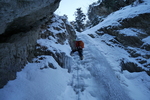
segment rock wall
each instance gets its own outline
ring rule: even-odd
[[[94,3],[90,5],[88,10],[88,14],[87,14],[89,19],[93,25],[94,26],[98,24],[99,22],[103,21],[103,18],[108,17],[106,16],[113,12],[120,9],[120,8],[128,5],[133,3],[133,2],[137,0],[102,0],[102,1],[100,0],[96,3]]]
[[[31,62],[33,60],[31,59],[35,57],[35,48],[37,43],[37,39],[39,38],[41,24],[42,24],[50,20],[53,15],[53,12],[58,8],[60,0],[11,0],[0,0],[0,88],[2,88],[8,81],[16,78],[16,73],[22,69],[27,62]]]
[[[149,69],[150,63],[146,62],[150,59],[150,53],[149,55],[150,48],[150,44],[144,43],[143,40],[144,39],[149,37],[150,35],[150,27],[149,29],[150,23],[150,13],[143,13],[145,14],[141,14],[133,18],[126,18],[122,20],[118,21],[121,24],[118,26],[114,26],[112,25],[105,27],[102,28],[97,31],[97,34],[102,35],[105,33],[110,35],[115,36],[114,40],[110,41],[116,44],[117,43],[118,45],[118,43],[122,45],[122,49],[123,48],[129,53],[131,58],[134,58],[137,62],[138,63],[128,62],[123,62],[122,59],[120,60],[122,61],[121,64],[123,70],[128,70],[130,72],[138,72],[145,71],[149,76],[150,74],[150,67]],[[126,31],[126,33],[127,34],[123,34],[121,30],[129,30],[131,31]],[[130,34],[130,32],[134,33],[134,32],[138,35],[126,35],[129,34]],[[141,53],[139,52],[140,50],[141,52]]]
[[[31,61],[31,60],[34,56],[34,52],[36,41],[38,37],[38,30],[34,30],[30,31],[26,33],[22,33],[14,35],[13,35],[8,43],[1,43],[0,46],[0,87],[1,87],[5,84],[6,84],[8,80],[11,80],[16,78],[16,72],[21,71],[21,70],[25,65],[26,63]]]
[[[144,13],[146,14],[140,14],[140,15],[133,18],[127,18],[123,20],[122,19],[119,23],[122,25],[118,26],[109,26],[102,28],[99,30],[98,30],[99,32],[102,31],[111,35],[117,36],[116,37],[116,39],[121,43],[126,46],[138,47],[140,48],[143,44],[142,39],[148,37],[150,35],[150,31],[149,27],[150,23],[150,14],[148,13]],[[119,30],[126,29],[124,28],[128,29],[128,28],[133,30],[133,31],[138,33],[138,36],[129,36],[122,34],[121,35]],[[144,34],[137,30],[140,30],[144,32],[146,33]]]
[[[0,28],[1,28],[0,32],[2,38],[0,38],[2,42],[3,41],[7,39],[6,38],[10,35],[15,34],[21,32],[25,32],[29,30],[37,25],[38,21],[48,17],[52,16],[52,13],[58,8],[60,0],[26,0],[1,0],[0,3]]]
[[[40,34],[39,35],[39,39],[42,39],[42,41],[46,41],[49,45],[43,44],[40,42],[37,43],[36,47],[36,51],[35,55],[37,56],[46,55],[52,56],[56,61],[62,68],[67,68],[68,70],[68,72],[70,72],[70,68],[72,60],[71,62],[70,60],[72,59],[70,58],[64,53],[62,49],[67,47],[64,45],[67,45],[71,47],[71,49],[74,49],[75,45],[74,47],[74,41],[72,41],[76,38],[76,34],[75,30],[67,20],[67,17],[63,16],[59,16],[55,15],[51,20],[46,23],[42,25]],[[54,46],[50,44],[52,44],[55,43],[59,45],[59,44],[63,46],[63,48],[57,48]],[[51,47],[51,49],[48,48]]]

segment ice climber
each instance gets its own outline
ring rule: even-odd
[[[82,61],[83,59],[83,54],[84,42],[79,38],[78,37],[75,41],[75,49],[72,50],[70,54],[72,56],[73,53],[77,51],[78,51],[79,56]]]

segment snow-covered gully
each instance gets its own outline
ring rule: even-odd
[[[84,59],[80,61],[77,51],[72,57],[70,54],[71,49],[69,44],[68,39],[62,44],[57,43],[57,38],[50,36],[45,39],[40,38],[37,42],[39,44],[43,47],[47,47],[47,50],[54,53],[64,53],[65,57],[62,59],[65,66],[62,68],[54,58],[50,55],[42,55],[34,58],[32,63],[28,62],[20,72],[17,72],[17,76],[15,80],[10,80],[0,91],[0,100],[150,100],[150,78],[146,72],[135,72],[131,73],[126,70],[121,71],[120,60],[123,58],[127,62],[132,62],[137,64],[137,61],[133,58],[130,55],[120,44],[115,44],[110,40],[114,40],[114,36],[108,34],[98,35],[97,32],[100,28],[110,26],[116,26],[120,25],[118,22],[120,19],[133,18],[141,14],[150,13],[150,0],[143,0],[147,2],[134,7],[128,6],[123,8],[118,11],[111,14],[102,22],[92,28],[88,29],[81,33],[77,33],[77,36],[81,38],[85,44],[84,53],[83,51]],[[54,23],[51,24],[48,29],[44,29],[42,32],[43,35],[48,30],[54,34],[54,36],[61,32],[66,34],[68,36],[66,29],[59,30],[55,30],[55,27],[61,26],[63,21],[57,16],[55,20],[54,18]],[[132,28],[129,28],[122,29],[120,34],[123,34],[129,36],[135,36],[140,34],[138,33],[144,33],[138,29],[134,29],[137,32],[133,32]],[[144,55],[147,53],[149,55],[149,51],[141,50],[137,48],[133,48],[133,50],[138,51],[139,54]],[[150,44],[150,36],[143,39],[144,44]],[[149,65],[150,61],[147,58],[147,62]],[[139,56],[138,59],[145,60]],[[90,38],[93,36],[95,38]]]
[[[89,41],[91,38],[86,35],[83,34],[79,36],[82,38],[85,43],[84,56],[84,60],[81,61],[77,55],[77,53],[73,55],[74,62],[75,62],[72,68],[73,77],[72,82],[72,86],[77,95],[76,100],[130,100],[130,99],[126,93],[125,94],[124,90],[119,83],[118,79],[115,76],[115,75],[110,67],[109,63],[107,61],[103,55],[97,49],[93,42],[89,42]]]

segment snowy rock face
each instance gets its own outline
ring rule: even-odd
[[[105,33],[107,33],[113,36],[115,36],[115,41],[113,40],[112,42],[116,43],[118,42],[122,44],[133,59],[134,58],[138,62],[137,64],[130,62],[126,62],[122,65],[123,69],[124,70],[128,70],[130,72],[135,72],[146,71],[150,76],[150,72],[148,71],[149,67],[148,67],[150,64],[146,61],[150,59],[150,56],[148,52],[150,51],[150,44],[148,43],[144,43],[144,41],[142,41],[146,38],[149,38],[150,34],[149,35],[150,31],[149,27],[150,23],[150,14],[148,13],[144,13],[146,14],[141,14],[133,18],[128,18],[119,21],[120,25],[118,26],[109,26],[101,28],[98,32],[99,35],[102,31]],[[141,53],[145,50],[147,51],[144,53],[145,52]],[[143,66],[146,68],[141,68]],[[141,52],[139,52],[140,50]],[[140,64],[142,65],[139,65]]]
[[[133,3],[133,2],[137,0],[104,0],[102,3],[101,0],[100,0],[96,3],[93,3],[93,4],[89,6],[88,13],[88,15],[87,13],[89,19],[92,23],[92,24],[96,25],[97,24],[101,21],[103,20],[100,18],[103,18],[110,14],[111,13],[115,11],[120,9],[120,8],[128,5]]]
[[[55,15],[51,20],[43,25],[42,24],[41,30],[38,41],[37,40],[36,51],[36,56],[46,55],[50,55],[56,60],[60,67],[61,66],[63,69],[65,66],[69,66],[71,65],[67,65],[70,63],[68,55],[71,55],[69,54],[65,54],[66,50],[70,50],[69,53],[74,47],[74,43],[73,41],[76,37],[76,33],[72,26],[71,25],[67,20],[67,17],[65,16],[57,16]],[[71,48],[68,48],[67,45],[70,45]]]
[[[9,80],[15,79],[16,77],[16,72],[20,71],[24,67],[27,62],[31,62],[33,57],[35,57],[35,46],[40,33],[40,29],[39,27],[53,16],[53,13],[58,7],[60,0],[11,0],[1,0],[0,3],[0,88],[4,86],[7,82]]]
[[[131,61],[126,61],[122,63],[121,62],[122,68],[123,70],[127,70],[130,72],[139,72],[143,71],[147,72],[148,75],[150,75],[150,68],[149,70],[150,63],[148,62],[150,58],[150,54],[149,53],[150,49],[150,45],[149,41],[150,37],[150,27],[149,29],[150,23],[150,13],[148,9],[150,9],[146,1],[145,3],[130,5],[119,10],[111,14],[103,21],[98,25],[101,26],[102,26],[97,32],[98,35],[103,36],[104,34],[108,34],[115,37],[109,41],[113,43],[114,43],[119,46],[120,46],[126,50],[130,55],[130,57],[136,61],[136,63]],[[104,40],[106,43],[111,46],[109,42],[108,44],[107,41]],[[90,35],[90,36],[94,38],[94,37]]]
[[[66,50],[70,50],[68,52],[72,51],[71,50],[68,45],[73,48],[73,39],[76,38],[76,34],[73,28],[69,23],[67,20],[67,19],[64,15],[63,17],[53,16],[52,19],[50,19],[39,27],[31,30],[29,32],[16,34],[11,37],[7,43],[1,43],[0,46],[0,60],[0,77],[1,75],[0,82],[0,88],[1,88],[6,84],[8,80],[11,80],[16,78],[16,72],[21,71],[21,70],[27,63],[28,62],[32,62],[32,59],[38,56],[44,55],[48,55],[53,57],[62,68],[67,67],[69,72],[70,63],[71,65],[68,55],[71,55],[69,54],[65,54]],[[48,63],[48,67],[56,69],[55,68],[55,67],[52,63]],[[47,66],[45,66],[40,69],[47,68]],[[41,57],[40,59],[45,59]],[[38,64],[38,61],[34,61],[37,62]]]
[[[38,37],[38,32],[37,30],[33,30],[31,31],[30,31],[26,33],[22,33],[14,35],[13,35],[8,43],[1,43],[0,46],[0,77],[1,77],[0,80],[0,89],[5,83],[6,85],[7,81],[11,79],[11,80],[16,78],[16,73],[17,71],[21,71],[21,70],[25,65],[27,62],[28,61],[30,62],[34,56],[34,52],[36,41]]]
[[[60,0],[27,0],[1,0],[0,3],[0,25],[1,31],[0,29],[0,34],[3,34],[7,36],[10,34],[16,34],[16,33],[25,31],[29,30],[37,24],[37,21],[42,20],[44,18],[49,17],[47,16],[52,16],[52,14],[58,7]]]

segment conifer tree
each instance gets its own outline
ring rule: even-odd
[[[82,8],[78,8],[76,9],[77,11],[75,13],[75,28],[78,32],[82,32],[84,29],[84,22],[86,18],[86,16],[81,9]]]

